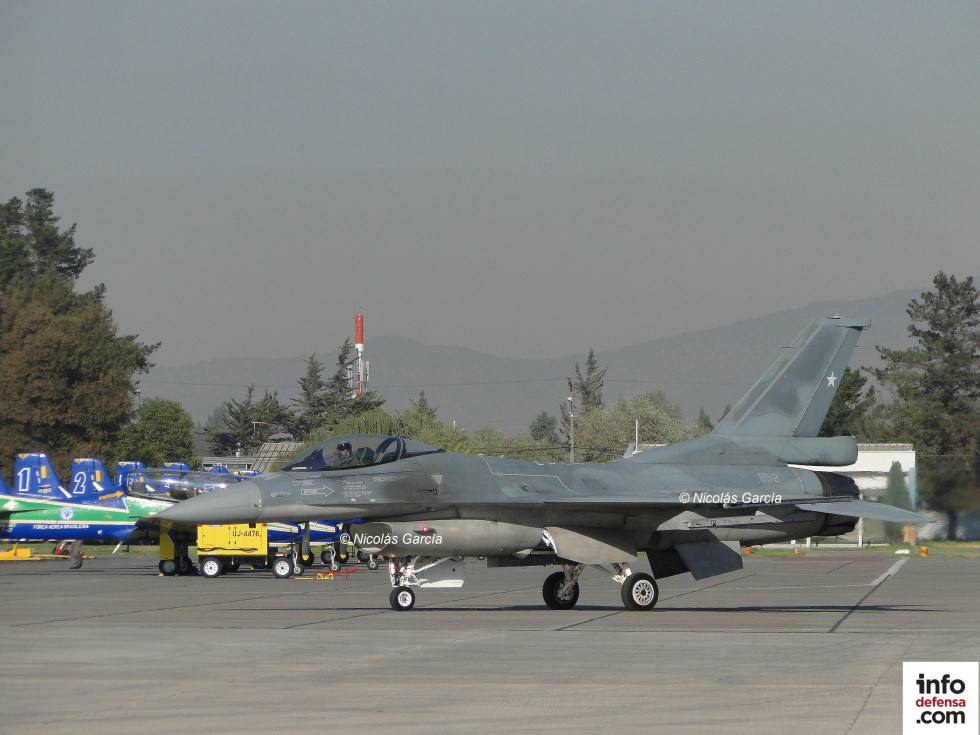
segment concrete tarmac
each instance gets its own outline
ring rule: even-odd
[[[419,589],[415,610],[392,612],[386,568],[317,580],[312,575],[280,581],[266,571],[243,571],[215,579],[158,576],[154,558],[123,554],[86,560],[82,569],[69,572],[67,560],[0,563],[0,733],[268,733],[272,732],[441,733],[657,732],[662,733],[872,733],[901,732],[902,661],[975,661],[980,659],[980,559],[913,558],[842,551],[830,557],[746,558],[743,571],[697,582],[688,575],[662,580],[660,603],[651,613],[625,611],[616,582],[592,569],[582,574],[580,603],[570,612],[546,609],[539,589],[550,569],[487,569],[484,563],[470,560],[462,589]]]

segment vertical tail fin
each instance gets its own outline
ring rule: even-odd
[[[121,488],[126,488],[126,479],[129,473],[141,469],[145,469],[145,464],[140,461],[120,461],[116,464],[114,480],[114,485]]]
[[[80,502],[85,504],[118,505],[122,504],[123,489],[115,485],[101,460],[94,458],[77,458],[73,461],[72,470],[71,493],[73,502]]]
[[[867,320],[851,320],[834,317],[814,320],[738,403],[714,431],[716,435],[754,437],[816,437],[823,422],[861,331],[868,326]]]
[[[45,499],[62,501],[73,500],[72,494],[62,485],[47,455],[43,453],[17,454],[15,465],[15,481],[16,495],[20,497]]]

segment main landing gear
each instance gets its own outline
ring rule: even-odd
[[[654,577],[645,573],[632,573],[627,564],[612,564],[612,577],[622,585],[621,592],[622,601],[628,610],[641,611],[654,609],[659,597],[659,589]],[[578,579],[586,565],[562,565],[563,571],[554,573],[547,577],[542,588],[542,593],[545,604],[551,609],[562,610],[572,609],[579,599]],[[610,572],[605,568],[598,565],[592,565],[603,571]]]

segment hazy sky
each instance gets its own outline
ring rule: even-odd
[[[57,2],[0,0],[0,200],[40,187],[51,190],[63,225],[78,224],[76,243],[97,253],[81,284],[103,283],[121,332],[162,344],[155,362],[170,364],[224,357],[320,354],[330,363],[361,310],[370,335],[401,335],[432,344],[463,345],[503,356],[554,357],[608,349],[830,299],[854,299],[929,285],[937,271],[980,276],[980,4],[969,2],[636,2]]]

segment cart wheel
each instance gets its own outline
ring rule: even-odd
[[[278,557],[272,565],[273,574],[278,578],[288,578],[293,573],[293,565],[292,560],[286,557]]]
[[[205,558],[201,564],[200,569],[203,576],[207,578],[214,578],[218,576],[222,573],[222,563],[216,556],[210,556]]]

